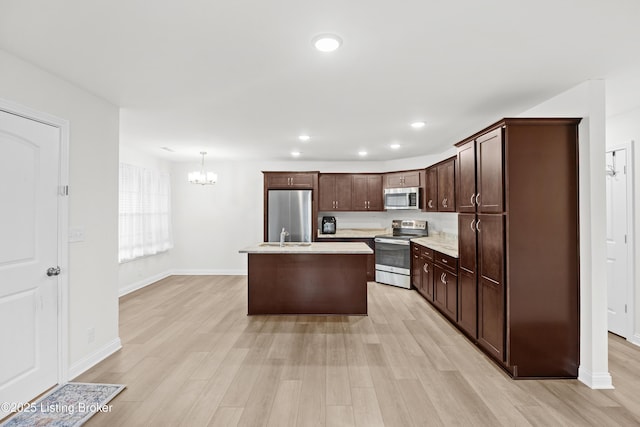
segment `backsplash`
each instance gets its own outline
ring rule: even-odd
[[[450,213],[440,212],[434,213],[428,212],[399,210],[391,212],[386,211],[382,212],[319,212],[318,222],[320,225],[322,216],[335,216],[338,229],[350,228],[355,229],[365,228],[369,229],[390,228],[392,219],[409,219],[424,220],[428,221],[428,229],[430,234],[435,233],[446,233],[458,236],[458,230],[457,213]]]

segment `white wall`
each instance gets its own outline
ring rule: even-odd
[[[423,158],[394,161],[391,166],[384,162],[307,162],[301,161],[279,162],[263,162],[219,161],[207,159],[207,169],[215,170],[220,178],[215,186],[201,186],[190,184],[185,180],[188,172],[199,167],[196,159],[191,163],[174,163],[172,175],[174,239],[173,261],[177,274],[246,274],[246,254],[239,254],[237,250],[263,240],[263,171],[285,170],[335,172],[377,172],[425,167],[450,156],[427,156]],[[457,214],[383,213],[351,213],[337,214],[339,227],[347,226],[369,228],[372,223],[381,228],[389,227],[393,217],[427,219],[435,230],[457,234]]]
[[[590,80],[571,89],[521,114],[520,117],[583,117],[579,130],[579,139],[580,257],[580,358],[579,379],[594,388],[612,388],[611,377],[608,371],[606,262],[606,245],[605,176],[603,172],[605,161],[605,83],[601,80]]]
[[[173,250],[151,256],[140,258],[134,260],[119,264],[119,272],[118,289],[121,296],[134,291],[149,284],[171,275],[173,268]],[[121,145],[120,150],[120,162],[162,172],[171,173],[172,167],[171,162],[141,152]]]
[[[640,345],[640,267],[640,251],[637,246],[640,241],[640,198],[639,194],[640,184],[640,150],[637,144],[640,140],[640,107],[612,117],[607,117],[607,146],[613,146],[631,141],[634,141],[634,154],[633,158],[634,176],[634,200],[632,201],[634,210],[634,241],[636,245],[636,249],[634,259],[635,271],[634,284],[635,292],[634,311],[635,323],[633,335],[628,339],[636,344]]]
[[[68,120],[70,124],[69,162],[70,166],[69,226],[74,227],[84,227],[85,241],[69,244],[69,266],[63,266],[69,273],[69,353],[70,373],[76,373],[96,358],[119,346],[118,329],[118,296],[117,291],[118,275],[117,250],[118,149],[119,115],[117,107],[36,67],[0,50],[0,98]],[[95,328],[95,342],[88,344],[87,328]]]

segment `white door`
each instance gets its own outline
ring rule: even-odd
[[[626,165],[627,161],[626,149],[618,149],[606,152],[606,182],[607,226],[607,280],[608,302],[608,330],[626,338],[628,321],[627,316],[627,306],[628,298],[627,291],[628,271],[627,230],[628,226],[627,185]]]
[[[2,111],[0,112],[0,326],[2,330],[0,334],[0,402],[27,402],[58,382],[58,322],[57,318],[58,294],[58,279],[56,275],[48,276],[47,269],[58,266],[58,199],[60,135],[58,128]],[[8,414],[3,406],[0,410],[0,419]]]

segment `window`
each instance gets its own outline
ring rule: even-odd
[[[123,262],[169,250],[173,247],[171,227],[171,218],[170,175],[127,164],[121,163],[119,175],[119,261]]]

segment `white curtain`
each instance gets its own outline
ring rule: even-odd
[[[173,245],[171,226],[171,212],[170,175],[127,164],[121,163],[119,178],[119,261],[124,262],[140,257],[151,255],[171,249]]]

